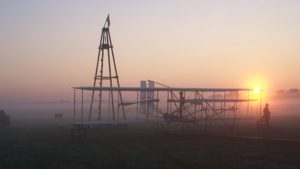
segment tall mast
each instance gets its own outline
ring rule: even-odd
[[[100,39],[100,43],[98,53],[96,68],[94,79],[93,87],[96,87],[98,84],[100,88],[104,86],[103,82],[108,80],[109,84],[109,87],[116,87],[120,88],[119,76],[118,75],[117,67],[114,54],[112,42],[109,28],[110,26],[110,21],[109,14],[102,29],[102,31]],[[110,90],[108,94],[109,107],[108,109],[109,113],[112,113],[112,116],[113,120],[116,120],[116,107],[118,111],[119,111],[119,106],[121,107],[121,111],[123,115],[123,118],[125,121],[126,117],[125,112],[123,104],[123,100],[122,95],[120,90],[116,91],[115,92],[117,92],[117,99],[118,101],[117,106],[115,105],[116,97],[114,94],[114,91]],[[103,109],[102,104],[104,99],[103,98],[103,93],[100,89],[99,94],[98,119],[99,120],[101,120],[102,110]],[[89,120],[91,120],[92,116],[93,105],[95,93],[98,90],[93,90],[92,95],[89,114]],[[108,75],[105,75],[104,69],[107,65],[108,71]],[[100,68],[99,70],[99,66],[100,64]]]

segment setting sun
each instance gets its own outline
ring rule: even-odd
[[[268,77],[261,75],[253,75],[255,76],[251,76],[246,80],[245,81],[245,86],[247,86],[249,88],[253,89],[253,94],[256,95],[263,93],[264,93],[265,96],[266,91],[270,90],[269,89]]]
[[[260,93],[261,89],[259,87],[255,87],[253,90],[256,94]]]

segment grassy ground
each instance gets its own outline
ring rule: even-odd
[[[154,169],[159,168],[207,168],[244,169],[261,169],[265,168],[276,169],[287,169],[300,168],[300,143],[236,139],[234,138],[218,137],[205,135],[197,130],[185,129],[163,128],[156,128],[147,126],[122,128],[117,129],[111,128],[104,128],[101,130],[94,130],[89,132],[87,141],[80,143],[71,141],[69,126],[64,129],[58,129],[53,122],[40,121],[33,123],[26,121],[14,122],[10,128],[0,128],[0,168],[11,169],[9,168],[23,169],[33,168],[42,169],[58,169],[113,168],[131,168],[135,169],[144,168]],[[243,133],[254,134],[254,133],[247,124]],[[281,129],[282,135],[287,135],[283,128],[278,128],[279,125],[274,127],[274,130]],[[242,126],[236,131],[237,135],[242,133]],[[294,133],[290,136],[298,135]]]

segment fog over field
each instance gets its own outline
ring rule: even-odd
[[[52,119],[56,113],[61,113],[67,118],[73,118],[73,101],[53,101],[51,102],[37,102],[31,103],[27,102],[19,103],[7,103],[2,105],[1,109],[5,110],[11,117],[12,120],[17,119]],[[291,118],[298,117],[300,120],[300,99],[296,98],[287,98],[281,99],[275,98],[271,98],[265,101],[269,103],[272,116],[276,116],[291,117]],[[85,108],[86,113],[88,106],[89,102],[88,100],[84,102]],[[80,106],[79,102],[76,103]],[[134,108],[131,109],[134,111]]]

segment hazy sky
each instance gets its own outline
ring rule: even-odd
[[[218,0],[151,0],[147,1],[137,0],[82,1],[68,0],[0,0],[0,22],[1,26],[0,37],[0,103],[11,101],[27,101],[69,99],[72,95],[71,86],[91,85],[95,68],[101,28],[109,12],[111,20],[111,30],[121,85],[126,86],[137,86],[140,80],[150,79],[173,86],[190,87],[252,87],[256,85],[272,90],[293,88],[300,88],[300,79],[298,74],[300,69],[300,1],[277,0],[246,0],[242,1]]]

